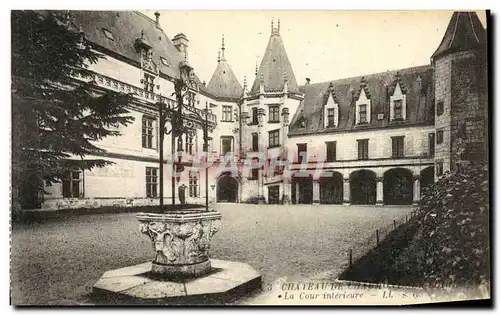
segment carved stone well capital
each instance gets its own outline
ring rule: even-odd
[[[205,212],[204,209],[191,209],[193,210],[176,211],[164,213],[140,213],[136,216],[140,223],[140,231],[145,234],[151,239],[154,250],[156,254],[152,264],[152,272],[174,277],[192,277],[201,275],[209,272],[211,267],[209,257],[210,242],[214,234],[220,229],[221,223],[221,214],[218,212]]]

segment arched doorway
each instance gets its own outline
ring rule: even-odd
[[[239,184],[237,179],[232,176],[231,172],[227,172],[222,174],[221,174],[217,180],[217,202],[238,202],[238,196]]]
[[[320,177],[320,204],[342,204],[343,200],[343,175],[337,172],[333,172],[332,176],[324,177]]]
[[[435,180],[434,174],[435,174],[434,166],[430,166],[421,171],[420,178],[420,182],[421,194],[433,184],[434,184]]]
[[[396,168],[388,170],[384,174],[384,204],[389,205],[411,205],[413,201],[413,177],[412,173],[408,170],[403,168]]]
[[[352,204],[376,204],[376,175],[374,172],[366,170],[359,170],[351,173],[350,177],[351,199]]]
[[[313,184],[312,177],[308,174],[298,174],[293,177],[292,182],[292,203],[297,204],[312,204],[313,198]]]

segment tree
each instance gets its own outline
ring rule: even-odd
[[[62,181],[69,172],[75,170],[87,170],[112,164],[112,162],[99,158],[84,158],[89,155],[99,155],[106,151],[94,145],[98,141],[109,136],[116,136],[120,134],[117,127],[129,124],[134,119],[127,115],[126,105],[131,102],[132,96],[111,91],[103,92],[97,90],[88,67],[98,62],[104,56],[92,50],[90,44],[85,42],[83,32],[79,32],[64,12],[11,11],[12,43],[12,180],[13,190],[18,190],[21,207],[36,207],[37,200],[36,196],[45,193],[44,187]],[[74,78],[79,76],[85,80],[80,82]]]

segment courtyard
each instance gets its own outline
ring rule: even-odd
[[[373,236],[376,229],[384,229],[391,226],[395,220],[401,222],[412,209],[408,206],[393,206],[377,207],[373,206],[301,205],[280,206],[276,205],[217,204],[215,208],[222,213],[222,228],[213,238],[210,257],[248,263],[262,274],[264,288],[280,278],[308,278],[323,274],[335,277],[346,266],[349,248],[359,253],[367,249],[367,239]],[[134,213],[72,216],[38,223],[16,225],[12,228],[11,253],[11,302],[16,305],[31,304],[80,304],[95,303],[89,298],[93,285],[106,270],[142,263],[154,259],[149,238],[141,233]]]

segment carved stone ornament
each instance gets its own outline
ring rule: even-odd
[[[137,215],[140,225],[140,231],[145,234],[151,239],[154,250],[156,254],[152,264],[152,272],[173,276],[197,276],[209,272],[211,267],[209,257],[210,242],[214,234],[220,229],[221,223],[221,214],[217,212],[207,212],[197,209],[193,210],[177,211],[163,214],[153,213],[141,213]]]

